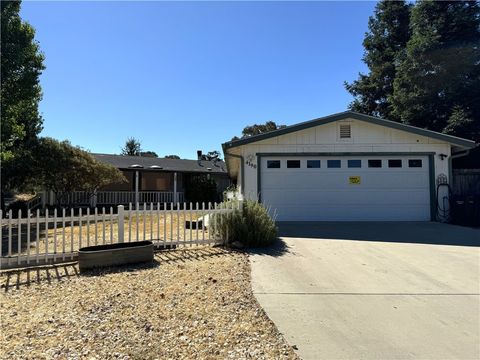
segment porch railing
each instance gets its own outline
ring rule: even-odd
[[[136,193],[127,191],[97,191],[96,194],[84,191],[76,191],[68,194],[62,199],[62,203],[80,205],[89,205],[93,206],[100,205],[119,205],[121,204],[126,205],[130,203],[172,203],[170,202],[177,203],[178,202],[183,203],[185,200],[183,192],[177,192],[177,199],[175,199],[175,192],[163,191],[138,191],[138,200],[136,197]]]

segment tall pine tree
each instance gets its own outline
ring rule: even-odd
[[[29,170],[33,160],[32,148],[36,145],[42,126],[42,118],[39,112],[38,105],[42,97],[42,93],[40,85],[40,75],[44,69],[44,57],[35,38],[35,31],[32,26],[22,20],[19,15],[20,9],[20,1],[5,1],[1,0],[1,80],[0,84],[1,124],[1,134],[0,151],[1,173],[0,188],[2,192],[1,198],[3,207],[4,191],[24,187],[31,177],[36,175]]]
[[[43,62],[44,58],[34,37],[35,31],[30,25],[22,20],[19,15],[20,1],[1,1],[1,114],[2,118],[1,125],[1,136],[0,157],[3,162],[15,157],[19,151],[27,150],[30,145],[35,141],[42,126],[42,120],[38,108],[38,104],[42,96],[39,77],[44,68]]]
[[[412,35],[407,44],[404,56],[400,61],[394,85],[394,92],[391,98],[394,116],[409,124],[433,130],[446,132],[463,137],[479,139],[480,123],[480,8],[478,2],[462,1],[455,2],[419,1],[413,9],[411,16]]]
[[[350,105],[351,109],[359,112],[391,119],[397,119],[392,114],[392,108],[388,98],[393,94],[393,83],[396,76],[396,61],[400,52],[404,51],[406,44],[410,37],[409,24],[409,18],[410,6],[403,1],[380,1],[376,6],[374,15],[370,17],[368,26],[369,30],[365,35],[363,43],[365,50],[363,60],[369,68],[369,74],[360,74],[358,79],[349,84],[345,82],[345,88],[356,98]]]

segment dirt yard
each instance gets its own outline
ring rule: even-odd
[[[295,355],[253,297],[250,285],[250,271],[247,255],[218,248],[206,247],[158,253],[153,264],[100,271],[79,276],[77,264],[72,264],[36,269],[9,271],[1,274],[0,316],[1,322],[0,343],[0,359],[185,359],[244,358],[267,359],[296,359]]]

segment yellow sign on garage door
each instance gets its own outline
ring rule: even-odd
[[[359,176],[350,176],[349,179],[349,184],[357,185],[361,184],[361,177]]]

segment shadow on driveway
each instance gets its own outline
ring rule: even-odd
[[[280,237],[286,237],[318,239],[331,239],[390,242],[430,244],[460,246],[467,246],[480,247],[480,229],[470,228],[447,224],[432,222],[279,222],[278,224]]]
[[[248,253],[251,254],[278,257],[290,252],[290,249],[288,245],[280,238],[273,244],[273,245],[265,247],[259,248],[254,248],[248,249]]]

